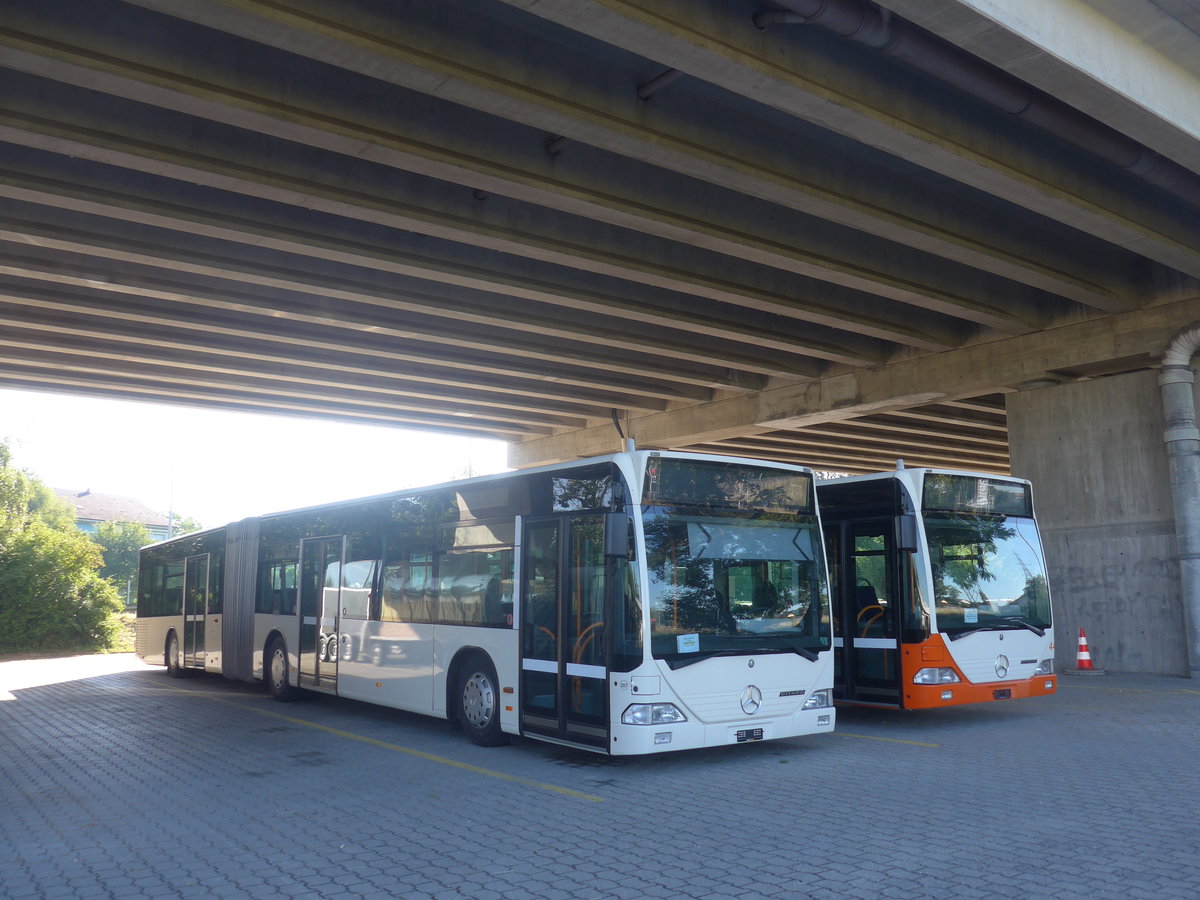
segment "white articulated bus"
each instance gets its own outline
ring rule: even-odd
[[[960,471],[897,467],[895,471],[819,482],[818,490],[831,575],[836,662],[835,695],[839,702],[917,709],[1053,694],[1056,689],[1053,624],[1044,556],[1034,514],[1029,481]]]
[[[813,476],[805,467],[677,453],[633,451],[583,461],[260,517],[151,546],[142,551],[136,652],[176,675],[199,669],[243,680],[263,679],[276,699],[289,700],[301,690],[322,692],[457,720],[474,742],[491,746],[517,734],[617,755],[715,746],[832,731],[833,640],[826,570]]]

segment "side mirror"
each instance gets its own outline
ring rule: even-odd
[[[915,553],[919,548],[918,528],[916,514],[908,513],[897,517],[897,547],[899,551],[904,552]]]
[[[605,557],[627,559],[629,546],[628,533],[629,519],[627,513],[615,512],[605,513],[604,551]]]

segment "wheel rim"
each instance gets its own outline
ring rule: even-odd
[[[495,705],[495,695],[494,688],[489,678],[484,673],[476,672],[465,681],[463,689],[463,712],[470,725],[477,729],[486,728],[494,715]]]
[[[280,690],[284,684],[286,677],[286,670],[287,664],[285,655],[280,647],[276,647],[272,652],[270,669],[271,685],[274,690]]]

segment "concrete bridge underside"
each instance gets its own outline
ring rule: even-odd
[[[3,0],[0,4],[0,385],[405,426],[503,438],[521,467],[615,449],[614,414],[639,444],[784,459],[851,473],[907,463],[1036,475],[1062,494],[1041,508],[1053,551],[1088,569],[1072,529],[1106,527],[1124,516],[1100,503],[1097,522],[1063,511],[1084,488],[1065,447],[1093,446],[1111,423],[1138,418],[1106,397],[1136,401],[1174,333],[1200,316],[1200,7],[1195,0],[575,0],[38,0]],[[1141,496],[1162,449],[1149,419],[1135,441],[1146,466],[1089,459],[1104,490]],[[1182,646],[1150,659],[1178,624],[1180,602],[1164,595],[1173,623],[1128,649],[1129,668],[1180,671]],[[1095,598],[1128,586],[1084,586],[1057,595],[1068,629],[1102,607],[1101,632],[1125,614]],[[1172,583],[1169,527],[1134,555]],[[1093,412],[1047,444],[1054,429],[1084,407]]]

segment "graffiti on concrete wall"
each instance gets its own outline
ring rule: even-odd
[[[1179,567],[1172,534],[1115,537],[1047,536],[1047,553],[1055,611],[1058,661],[1061,666],[1074,665],[1075,642],[1069,639],[1084,626],[1095,655],[1102,658],[1104,667],[1117,671],[1153,672],[1163,674],[1185,674],[1187,670],[1186,641],[1179,587]],[[1055,565],[1055,561],[1067,561],[1065,565]]]

